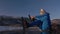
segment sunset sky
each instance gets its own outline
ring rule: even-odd
[[[21,17],[22,16],[27,17],[28,15],[29,14],[33,16],[39,15],[39,12],[41,8],[45,9],[46,11],[50,13],[51,19],[60,19],[60,0],[0,0],[0,15],[4,15],[17,17]]]

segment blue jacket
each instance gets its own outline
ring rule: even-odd
[[[40,29],[45,30],[49,29],[50,31],[51,27],[51,23],[49,13],[45,13],[47,14],[36,16],[35,18],[36,20],[30,23],[28,26],[31,27],[35,25],[38,25]]]
[[[46,30],[51,28],[51,21],[50,21],[50,16],[49,16],[49,13],[47,13],[43,15],[40,15],[35,17],[37,20],[40,20],[43,21],[41,22],[42,23],[42,25],[40,25],[40,27],[42,30]],[[38,23],[38,22],[37,23]],[[42,22],[43,22],[43,23]]]

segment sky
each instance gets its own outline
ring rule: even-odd
[[[40,15],[39,14],[39,12],[41,8],[45,10],[50,13],[50,18],[53,19],[60,19],[60,0],[0,0],[0,15],[4,15],[17,17],[22,17],[20,16],[28,17],[28,13],[29,14],[32,16]]]

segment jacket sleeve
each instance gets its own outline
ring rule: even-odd
[[[41,16],[35,16],[35,18],[36,20],[40,20],[41,18]]]

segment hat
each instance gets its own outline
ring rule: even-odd
[[[40,10],[40,15],[45,15],[43,14],[48,13],[43,9]]]

